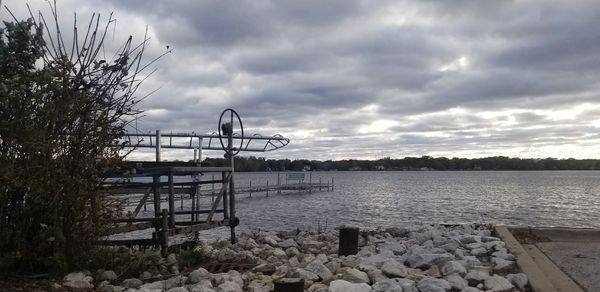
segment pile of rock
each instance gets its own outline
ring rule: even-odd
[[[107,280],[97,285],[100,291],[117,291],[222,292],[265,292],[273,290],[274,282],[286,278],[302,278],[307,292],[432,292],[461,291],[465,292],[488,291],[503,292],[526,291],[528,282],[527,276],[517,271],[513,256],[509,253],[500,239],[492,236],[489,227],[485,225],[464,225],[449,227],[438,225],[424,225],[366,231],[361,232],[359,253],[355,255],[337,256],[337,230],[318,234],[306,231],[278,232],[258,231],[240,235],[239,243],[204,249],[212,258],[222,261],[253,261],[258,265],[250,271],[241,274],[235,271],[224,273],[212,274],[201,268],[193,271],[186,276],[180,275],[166,280],[144,283],[138,279],[126,279],[118,285],[110,285],[115,280]]]

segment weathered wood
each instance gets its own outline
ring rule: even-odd
[[[96,245],[109,246],[150,246],[155,245],[155,241],[152,239],[128,239],[126,240],[99,240],[95,242]]]
[[[358,250],[359,228],[355,227],[344,227],[339,229],[339,242],[338,255],[343,256],[353,255],[357,254]]]
[[[188,211],[176,211],[175,214],[177,215],[196,214],[208,214],[212,211],[210,210],[192,210]],[[217,209],[216,208],[215,213],[222,213],[225,211],[222,209]]]
[[[161,253],[163,256],[167,256],[168,241],[169,231],[168,212],[166,209],[162,209],[162,221],[160,233],[160,238],[159,238],[161,249]]]
[[[173,228],[174,226],[175,218],[174,191],[173,193],[174,188],[173,182],[174,182],[173,174],[171,171],[168,176],[169,188],[168,198],[169,200],[168,204],[169,206],[169,227]]]
[[[227,184],[223,184],[219,193],[217,197],[213,203],[211,210],[207,218],[207,221],[212,221],[212,218],[214,214],[217,209],[219,203],[225,192],[227,188]],[[223,210],[224,214],[226,211],[226,210],[224,207]],[[231,174],[230,172],[229,175],[227,177],[228,180]],[[225,175],[224,172],[223,175]]]
[[[144,222],[146,223],[142,223],[123,225],[111,228],[108,234],[107,235],[123,233],[139,230],[142,230],[154,227],[156,223],[152,222]],[[151,219],[154,220],[154,218]]]
[[[144,207],[151,192],[152,192],[152,188],[148,188],[145,193],[143,197],[133,213],[133,217],[136,217],[139,213],[142,207]]]
[[[192,233],[196,231],[198,231],[210,229],[217,227],[224,226],[226,226],[228,222],[223,221],[219,222],[211,221],[213,222],[208,222],[196,224],[189,226],[182,227],[178,227],[171,229],[168,230],[167,233],[170,236],[181,234],[185,234]]]
[[[274,281],[274,292],[303,292],[304,290],[304,280],[300,278],[283,278],[276,281]]]

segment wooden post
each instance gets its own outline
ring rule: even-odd
[[[163,256],[167,256],[168,250],[168,232],[167,234],[169,224],[168,219],[169,217],[167,209],[163,209],[162,212],[162,221],[160,233],[160,239],[159,237],[161,249],[161,253]]]
[[[153,183],[154,203],[153,201],[154,205],[155,218],[160,218],[161,214],[161,205],[160,190],[160,186],[158,185],[160,182],[160,176],[153,176]]]
[[[330,184],[328,180],[327,182],[327,190],[329,193],[330,189]]]
[[[250,181],[249,192],[250,199],[252,196],[252,181]]]
[[[344,227],[339,229],[339,242],[338,255],[341,256],[353,255],[357,254],[358,250],[359,228],[355,227]]]
[[[180,210],[183,210],[183,203],[184,199],[183,198],[183,194],[180,194]]]
[[[223,213],[224,219],[228,219],[229,217],[228,209],[227,190],[223,193]],[[227,177],[225,172],[222,172],[222,186],[228,187],[227,186],[228,182],[226,180]]]
[[[331,190],[332,191],[334,191],[334,179],[332,176]]]
[[[175,217],[174,196],[174,188],[173,175],[171,171],[170,170],[168,179],[169,187],[169,198],[168,196],[169,204],[169,226],[172,228],[176,227],[175,226]]]
[[[212,197],[211,202],[214,203],[214,194],[215,196],[214,189],[215,191],[214,186],[214,182],[215,178],[213,174],[212,176]]]
[[[267,179],[266,184],[266,197],[268,197],[269,193],[269,183]]]
[[[280,174],[278,171],[277,176],[277,183],[278,189],[277,193],[280,194],[281,192],[281,185],[280,178]]]
[[[319,177],[319,191],[321,191],[322,186],[321,181],[321,177]]]
[[[274,288],[273,292],[303,292],[304,290],[304,280],[300,278],[282,278],[282,279],[275,281],[274,282]]]

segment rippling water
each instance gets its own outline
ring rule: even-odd
[[[272,195],[268,198],[261,194],[254,194],[252,198],[241,194],[236,207],[243,226],[278,229],[283,229],[303,224],[316,226],[319,221],[334,225],[349,223],[365,226],[385,226],[405,222],[450,223],[478,222],[538,226],[593,227],[600,228],[600,171],[454,171],[450,172],[434,171],[384,172],[312,172],[313,183],[321,177],[323,182],[333,177],[335,181],[335,192]],[[236,186],[246,186],[251,179],[253,185],[264,184],[268,179],[271,184],[277,181],[277,173],[236,173]]]
[[[351,224],[363,227],[391,226],[406,223],[461,223],[474,222],[537,226],[588,227],[600,228],[600,171],[391,171],[381,172],[311,172],[313,182],[335,180],[335,191],[329,192],[275,194],[271,192],[269,198],[263,193],[254,193],[251,198],[246,194],[239,194],[236,201],[237,216],[241,221],[239,229],[244,230],[255,228],[281,230],[304,226],[313,229],[326,224],[329,228],[343,224]],[[251,180],[253,186],[277,183],[277,173],[273,172],[257,173],[236,173],[235,182],[237,188],[248,186]],[[227,228],[204,232],[203,237],[228,237]],[[126,237],[148,237],[152,230],[134,232]],[[145,213],[149,216],[153,213],[150,209]],[[285,173],[280,173],[283,184]],[[205,176],[203,180],[212,179]]]

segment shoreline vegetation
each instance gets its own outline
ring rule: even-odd
[[[260,157],[250,156],[246,157],[235,157],[235,171],[249,172],[266,171],[391,171],[426,171],[435,170],[439,171],[466,170],[472,171],[485,170],[518,170],[522,171],[537,170],[600,170],[600,159],[576,159],[570,158],[566,159],[546,158],[541,159],[527,158],[513,158],[502,156],[469,159],[465,158],[454,158],[423,156],[419,157],[407,157],[398,159],[386,158],[374,160],[359,160],[355,159],[341,160],[328,160],[324,161],[300,159],[293,160],[287,159],[267,159]],[[220,158],[207,158],[202,162],[202,166],[218,166],[223,165],[225,160]]]

